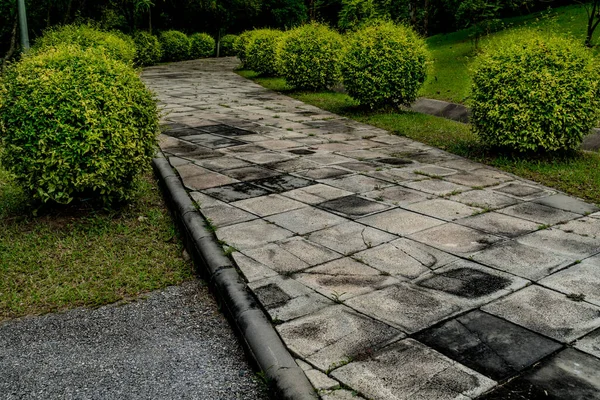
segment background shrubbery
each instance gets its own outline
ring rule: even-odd
[[[65,25],[47,30],[43,36],[37,39],[33,51],[43,51],[47,48],[67,44],[72,44],[80,46],[83,48],[102,48],[111,57],[125,62],[132,63],[135,57],[136,48],[131,38],[118,32],[106,32],[95,28],[86,24],[81,25]]]
[[[148,66],[157,64],[162,59],[162,47],[156,36],[155,36],[143,31],[139,31],[134,34],[133,38],[135,45],[136,52],[135,59],[135,64],[139,66]]]
[[[184,33],[174,30],[170,30],[161,33],[159,37],[163,52],[163,61],[180,61],[189,59],[191,44],[189,38]]]
[[[543,35],[531,30],[520,30],[489,46],[479,58],[473,74],[472,105],[472,120],[473,129],[485,143],[496,146],[505,146],[521,151],[545,150],[549,151],[577,149],[583,138],[597,124],[600,106],[598,65],[594,61],[591,54],[580,44],[575,41],[555,36]]]
[[[291,30],[287,32],[282,42],[279,53],[281,72],[290,86],[300,89],[313,90],[330,87],[340,79],[340,63],[342,56],[343,47],[341,35],[324,25],[312,23]]]
[[[222,37],[220,43],[220,56],[234,56],[235,54],[235,44],[238,37],[237,35],[229,34]]]
[[[194,59],[197,58],[203,58],[213,56],[215,51],[215,40],[211,36],[206,33],[196,33],[190,36],[190,58]]]
[[[265,75],[276,75],[278,71],[277,68],[277,54],[279,43],[283,36],[281,31],[267,29],[253,30],[246,45],[247,67]]]
[[[397,26],[390,22],[382,22],[364,28],[350,35],[342,66],[342,73],[345,87],[349,94],[361,103],[373,107],[387,105],[408,105],[416,99],[418,91],[425,79],[426,73],[427,50],[424,41],[410,28],[403,26]]]

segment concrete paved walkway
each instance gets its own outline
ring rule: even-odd
[[[556,191],[376,128],[352,121],[267,90],[234,74],[235,59],[184,62],[146,69],[144,79],[156,91],[167,113],[161,146],[205,216],[214,224],[218,238],[237,250],[232,254],[252,289],[277,326],[277,330],[324,399],[430,400],[457,399],[600,399],[600,214],[596,207]]]

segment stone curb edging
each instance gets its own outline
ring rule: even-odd
[[[230,259],[226,257],[212,232],[207,229],[204,218],[192,201],[178,176],[173,170],[167,158],[153,158],[153,168],[162,188],[174,218],[179,226],[186,248],[193,260],[198,271],[209,283],[219,300],[223,310],[243,341],[246,349],[266,376],[271,385],[272,393],[268,393],[275,399],[290,400],[314,400],[318,398],[316,392],[303,371],[294,360]]]

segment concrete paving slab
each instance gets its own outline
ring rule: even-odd
[[[521,237],[516,240],[520,243],[556,253],[560,253],[581,260],[597,253],[600,252],[600,242],[596,239],[578,235],[574,233],[565,232],[559,229],[545,229]]]
[[[473,260],[497,269],[531,280],[536,281],[557,271],[564,268],[573,263],[573,260],[563,255],[553,253],[544,249],[540,249],[524,245],[514,241],[504,241],[493,245],[485,250],[476,253],[471,256]]]
[[[599,377],[600,360],[573,349],[565,349],[547,361],[535,366],[532,370],[522,377],[515,379],[482,397],[481,400],[493,400],[516,399],[520,400],[537,399],[549,399],[572,400],[597,399],[600,392]]]
[[[371,198],[377,201],[386,202],[395,205],[402,206],[426,200],[431,197],[419,192],[398,186],[392,186],[386,188],[369,192],[363,194],[363,196]]]
[[[320,395],[323,400],[365,400],[362,396],[357,395],[355,391],[351,391],[343,389],[339,389],[337,390],[329,390],[323,391]]]
[[[452,359],[490,378],[498,381],[510,378],[545,357],[558,350],[562,347],[559,343],[504,320],[483,312],[476,310],[435,327],[417,334],[415,338]]]
[[[337,302],[342,302],[350,298],[376,290],[400,282],[396,278],[383,274],[379,270],[372,268],[349,257],[344,257],[306,270],[301,273],[295,275],[294,278],[323,295]]]
[[[414,280],[413,283],[423,287],[451,294],[463,300],[470,306],[484,304],[494,299],[515,291],[524,287],[529,283],[527,280],[477,264],[471,261],[460,259],[443,267],[430,272]]]
[[[410,235],[409,238],[453,254],[460,255],[467,255],[484,249],[501,239],[499,237],[481,232],[474,229],[451,223],[447,223]]]
[[[267,178],[277,176],[280,174],[278,172],[259,166],[251,165],[249,166],[231,169],[221,172],[224,174],[240,181],[244,181],[244,182]]]
[[[364,354],[375,351],[379,348],[405,336],[399,331],[358,313],[343,305],[335,305],[321,310],[310,315],[277,326],[277,330],[291,350],[307,361],[323,371],[332,369]]]
[[[485,187],[494,186],[504,182],[504,180],[493,176],[489,176],[484,174],[480,174],[476,173],[476,170],[469,172],[463,172],[446,177],[445,180],[455,183],[473,188],[481,188]]]
[[[316,206],[330,212],[331,212],[350,218],[358,218],[391,208],[390,205],[370,200],[355,195],[351,195],[323,202]]]
[[[539,286],[533,285],[519,291],[505,298],[501,299],[482,307],[482,310],[564,343],[568,343],[581,337],[600,326],[600,308],[587,303],[573,300],[562,294]]]
[[[535,203],[525,202],[499,210],[497,212],[535,222],[545,225],[553,225],[581,217],[581,215],[565,211]]]
[[[222,202],[220,205],[215,205],[208,207],[201,207],[202,213],[210,222],[214,226],[218,228],[230,225],[252,220],[257,218],[256,215],[247,212]]]
[[[260,247],[242,250],[243,253],[271,269],[281,274],[287,274],[299,271],[308,268],[310,265],[298,257],[286,250],[278,244],[270,243]]]
[[[252,282],[274,276],[280,275],[275,271],[239,252],[233,252],[231,256],[248,282]]]
[[[361,261],[374,268],[398,278],[414,279],[429,271],[439,268],[452,262],[457,260],[456,257],[436,249],[408,239],[402,238],[397,240],[359,252],[354,254],[354,258]]]
[[[249,183],[240,182],[232,184],[208,189],[202,191],[203,194],[216,198],[227,203],[236,201],[270,194],[271,192],[265,189]]]
[[[347,196],[353,194],[351,192],[322,184],[317,184],[315,185],[307,186],[303,188],[283,192],[282,195],[302,202],[308,204],[314,205],[329,200]]]
[[[467,226],[485,232],[500,236],[511,237],[519,236],[538,230],[539,224],[531,221],[518,218],[494,212],[489,212],[482,214],[476,215],[461,219],[455,222],[458,224]]]
[[[323,183],[358,194],[380,189],[390,186],[392,185],[388,182],[362,175],[352,175],[339,178],[322,180]]]
[[[519,200],[492,191],[487,189],[481,190],[473,190],[448,197],[450,200],[457,201],[470,206],[493,210],[506,207],[518,203]]]
[[[256,180],[251,183],[276,193],[280,193],[312,185],[316,182],[310,180],[298,177],[291,175],[280,175],[274,177]]]
[[[277,194],[273,194],[271,195],[256,197],[231,203],[234,206],[259,216],[263,217],[284,212],[306,207],[304,203],[299,202],[282,196]]]
[[[551,196],[541,198],[543,199],[534,200],[534,202],[563,210],[579,214],[588,214],[599,211],[599,208],[593,205],[572,197],[562,194],[556,194]]]
[[[308,178],[317,180],[322,179],[334,178],[346,175],[351,174],[351,172],[344,169],[333,167],[320,167],[322,168],[313,169],[306,171],[297,173],[300,175]]]
[[[495,386],[495,382],[451,360],[439,353],[412,339],[405,339],[384,349],[365,360],[356,361],[336,370],[332,374],[335,378],[365,394],[369,398],[376,400],[438,399],[442,400],[474,398]]]
[[[265,220],[301,235],[330,227],[346,222],[347,220],[334,214],[310,207],[304,208],[266,217]]]
[[[262,220],[254,220],[252,221],[232,225],[219,229],[217,236],[229,245],[239,250],[250,249],[263,246],[267,243],[282,240],[294,235],[288,230],[284,229],[273,224],[270,224]]]
[[[494,188],[493,190],[516,197],[522,200],[530,200],[535,199],[539,197],[543,197],[547,195],[546,191],[541,187],[533,186],[526,184],[518,182],[513,182]]]
[[[451,194],[455,194],[467,191],[472,189],[467,186],[461,185],[454,183],[436,179],[430,179],[414,182],[408,182],[402,183],[402,185],[412,189],[427,193],[432,194],[439,196],[446,196]]]
[[[574,347],[582,351],[594,356],[600,359],[600,329],[597,329],[576,342]]]
[[[436,226],[444,224],[444,221],[409,211],[400,209],[395,209],[359,219],[356,221],[387,232],[399,235],[409,235]]]
[[[279,243],[280,247],[296,256],[311,266],[321,264],[342,257],[342,255],[316,243],[309,241],[302,237],[293,237]]]
[[[600,220],[595,218],[587,217],[582,218],[570,221],[564,224],[558,225],[557,228],[566,232],[578,234],[578,235],[595,239],[600,239]]]
[[[279,275],[261,280],[252,282],[248,285],[273,320],[278,323],[286,322],[318,311],[326,307],[334,305],[334,302],[315,292],[294,279]]]
[[[582,262],[560,271],[539,281],[539,284],[568,295],[578,296],[587,302],[600,306],[600,255],[585,260]]]
[[[353,222],[347,222],[310,234],[307,238],[311,241],[327,247],[339,253],[347,255],[376,246],[382,243],[394,240],[398,238],[397,236],[375,229]]]
[[[438,199],[440,198],[406,205],[403,208],[446,221],[453,221],[477,214],[483,211],[483,209],[473,207],[457,202],[445,199]]]
[[[205,168],[215,171],[219,172],[225,170],[230,170],[230,169],[246,167],[250,166],[251,164],[233,157],[219,157],[217,158],[207,159],[205,160],[197,161],[197,164]],[[230,174],[225,174],[236,179],[238,179],[237,177]],[[174,164],[170,161],[172,166]]]

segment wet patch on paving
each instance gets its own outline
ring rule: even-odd
[[[248,284],[322,399],[462,399],[598,399],[600,360],[600,215],[597,207],[553,190],[445,152],[327,112],[257,86],[230,71],[236,65],[229,58],[161,66],[145,79],[171,111],[164,119],[160,145],[206,217],[212,221],[217,238],[226,245]],[[204,106],[197,106],[199,93]]]

